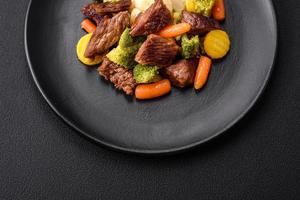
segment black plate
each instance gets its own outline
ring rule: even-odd
[[[229,128],[242,118],[253,105],[267,84],[272,68],[276,52],[277,38],[276,20],[273,8],[272,2],[268,0],[234,1],[226,0],[227,18],[224,26],[231,36],[232,46],[230,54],[223,60],[215,63],[207,85],[201,92],[197,93],[192,88],[183,90],[174,89],[169,96],[151,101],[140,102],[126,96],[122,93],[116,91],[112,86],[101,79],[94,68],[87,68],[77,61],[75,47],[77,42],[84,33],[80,27],[80,23],[83,18],[79,11],[81,6],[93,0],[59,0],[47,1],[33,0],[28,10],[25,31],[25,46],[29,65],[35,81],[42,94],[55,112],[74,128],[85,135],[102,144],[124,151],[151,154],[176,152],[201,144],[219,135]]]

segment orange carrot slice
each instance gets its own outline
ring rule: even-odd
[[[86,19],[82,21],[81,25],[82,29],[84,29],[86,32],[91,33],[95,31],[96,30],[96,26],[93,22],[88,19]]]
[[[135,91],[135,95],[137,99],[143,100],[156,98],[168,94],[171,90],[171,84],[169,80],[167,79],[165,79],[158,82],[150,84],[144,84],[138,85]]]
[[[207,82],[210,71],[211,71],[212,61],[211,59],[205,56],[201,56],[198,67],[196,73],[194,84],[194,88],[197,90],[201,89],[206,83]]]
[[[226,15],[224,0],[216,0],[215,4],[212,10],[212,14],[214,19],[218,21],[222,21],[224,20],[226,16],[224,15]]]
[[[191,29],[191,25],[187,23],[178,23],[180,24],[170,25],[168,26],[163,29],[159,32],[159,35],[166,38],[170,38],[179,36],[190,31]]]

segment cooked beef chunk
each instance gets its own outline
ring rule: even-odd
[[[114,3],[110,2],[102,3],[92,3],[85,6],[81,9],[81,11],[85,16],[90,18],[94,20],[97,24],[102,20],[103,16],[114,13],[117,13],[123,11],[128,11],[131,5],[131,0],[121,0],[121,1]]]
[[[186,11],[183,11],[182,14],[182,22],[184,22],[190,24],[192,27],[191,31],[189,33],[193,35],[202,34],[204,34],[212,30],[216,29],[220,29],[220,27],[219,23],[215,20],[204,16],[200,14],[190,12]]]
[[[122,90],[128,95],[133,95],[135,87],[136,87],[136,83],[133,77],[133,73],[132,70],[128,69],[125,68],[112,62],[106,57],[105,57],[102,64],[101,65],[98,69],[100,75],[104,77],[105,79],[110,81],[114,84],[117,89]]]
[[[131,35],[135,37],[136,36],[148,35],[154,33],[156,33],[166,26],[172,22],[172,17],[171,13],[168,9],[163,2],[163,0],[155,0],[155,3],[150,6],[146,11],[138,16],[135,21],[132,27]]]
[[[95,3],[91,3],[93,4],[89,4],[85,6],[81,9],[81,13],[85,16],[92,19],[94,21],[98,24],[100,23],[105,15],[102,15],[96,12],[95,7],[99,4]]]
[[[171,81],[173,85],[178,87],[183,88],[190,85],[194,83],[194,79],[196,71],[197,65],[197,61],[196,59],[193,59],[189,60],[181,60],[177,62],[177,63],[165,68],[161,69],[161,72],[162,76],[163,76]]]
[[[94,32],[91,39],[85,52],[85,56],[89,58],[91,58],[97,55],[100,55],[107,52],[109,49],[111,47],[119,41],[121,35],[130,22],[130,16],[129,14],[126,10],[125,12],[121,12],[116,15],[112,18],[111,19],[106,17],[101,22],[97,27],[97,28]]]
[[[135,58],[136,61],[141,64],[146,65],[152,65],[154,66],[163,67],[171,65],[173,61],[178,53],[180,49],[180,48],[173,39],[167,39],[157,35],[151,34],[143,44],[139,50]]]

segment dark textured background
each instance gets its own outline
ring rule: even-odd
[[[0,200],[17,199],[66,199],[79,200],[100,199],[107,200],[114,199],[131,200],[136,199],[140,200],[169,199],[173,200],[202,199],[300,199],[300,11],[300,0],[274,0],[275,8],[277,13],[279,29],[279,46],[276,64],[271,80],[262,98],[245,118],[227,133],[215,140],[188,153],[167,157],[145,157],[120,153],[105,149],[84,138],[71,129],[58,118],[44,100],[34,84],[25,59],[23,36],[24,19],[28,0],[19,1],[0,0],[0,56],[1,60],[0,65]]]

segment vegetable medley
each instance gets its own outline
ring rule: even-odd
[[[230,49],[230,38],[220,24],[225,20],[225,9],[224,0],[107,0],[101,1],[97,0],[83,7],[80,12],[86,17],[80,25],[88,33],[80,39],[77,45],[77,56],[82,63],[88,66],[100,65],[98,69],[99,73],[104,79],[113,83],[116,88],[123,91],[128,95],[134,95],[138,99],[142,100],[160,97],[171,92],[172,86],[182,88],[194,85],[194,90],[201,90],[205,85],[212,67],[212,59],[220,59],[226,56]]]

